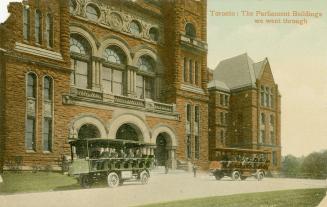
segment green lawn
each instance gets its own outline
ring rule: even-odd
[[[29,172],[24,172],[16,173],[10,172],[6,172],[2,175],[4,183],[0,184],[0,194],[8,194],[24,192],[34,192],[47,191],[75,189],[80,188],[77,180],[72,177],[58,173],[48,172],[50,173],[44,172],[39,172],[35,173]]]
[[[219,207],[217,206],[226,207],[316,207],[320,202],[326,194],[326,189],[302,189],[300,190],[274,191],[272,192],[254,193],[233,195],[227,196],[210,197],[204,198],[178,201],[163,203],[147,205],[142,207],[185,207],[183,206],[192,207]]]

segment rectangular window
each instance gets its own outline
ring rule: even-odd
[[[74,80],[75,78],[75,83],[76,87],[86,89],[88,86],[88,63],[86,62],[81,61],[77,60],[73,60],[75,61],[74,66],[75,66],[74,71],[75,69],[75,75]]]
[[[25,146],[27,150],[35,150],[35,118],[33,117],[28,117],[26,121],[25,138]]]
[[[41,44],[42,38],[42,16],[40,11],[38,10],[36,10],[35,13],[35,42],[39,44]]]
[[[223,140],[225,139],[224,136],[224,132],[222,129],[220,132],[221,144],[225,145],[224,144],[225,141]]]
[[[220,112],[220,123],[223,124],[224,124],[224,112]]]
[[[183,62],[183,74],[184,82],[188,81],[187,80],[187,58],[184,57]]]
[[[187,121],[190,122],[191,120],[191,105],[189,104],[187,104]]]
[[[264,106],[265,106],[269,107],[270,99],[269,93],[269,89],[267,86],[265,89],[265,102]]]
[[[189,82],[192,83],[193,83],[193,61],[191,60],[189,60]]]
[[[48,101],[51,101],[52,99],[52,83],[51,79],[47,77],[47,78],[44,79],[44,99]]]
[[[224,95],[224,106],[227,106],[228,104],[228,96],[226,95]]]
[[[199,106],[195,106],[195,122],[197,122],[198,124],[199,120]]]
[[[35,79],[33,75],[28,75],[27,88],[27,97],[36,98],[36,89],[35,85],[36,87]]]
[[[118,70],[113,70],[113,93],[116,94],[122,95],[123,93],[123,72]]]
[[[223,96],[225,95],[221,94],[220,95],[220,105],[223,106],[224,105],[223,101],[224,103],[224,99]]]
[[[103,67],[102,70],[102,85],[104,93],[112,93],[112,69],[105,67]]]
[[[45,34],[46,38],[47,46],[52,48],[53,46],[53,20],[51,15],[49,13],[46,18],[46,36]]]
[[[191,135],[187,135],[187,158],[190,159],[191,159],[192,155],[191,139]]]
[[[153,79],[151,78],[144,78],[145,80],[145,98],[153,99]]]
[[[144,89],[143,80],[143,76],[137,75],[136,78],[136,89],[137,97],[139,98],[143,98],[144,96]]]
[[[43,151],[50,151],[48,152],[52,151],[52,120],[50,118],[46,118],[44,119],[43,128]]]
[[[23,10],[23,34],[24,40],[27,40],[27,42],[30,38],[30,13],[29,9],[25,8]]]
[[[260,144],[264,143],[265,137],[265,130],[260,130],[259,140],[259,144]]]
[[[200,145],[199,136],[195,136],[195,158],[198,159],[200,158]]]
[[[198,85],[199,85],[199,66],[197,61],[195,61],[195,84]]]
[[[260,94],[261,100],[261,106],[264,106],[265,102],[265,95],[264,88],[262,85],[261,88]]]

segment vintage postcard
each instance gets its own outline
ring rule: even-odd
[[[266,207],[289,206],[327,206],[327,127],[327,2],[322,0],[0,0],[0,206],[71,206],[170,206],[253,206]]]

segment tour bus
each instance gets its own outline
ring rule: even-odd
[[[269,158],[270,158],[271,151],[265,150],[244,149],[238,148],[217,148],[212,150],[212,154],[213,158],[209,166],[210,172],[218,181],[225,176],[231,177],[233,181],[234,180],[244,180],[250,176],[254,176],[258,180],[262,180],[267,173],[269,169],[270,162]]]
[[[150,144],[140,142],[116,139],[94,138],[89,138],[85,139],[80,139],[69,142],[71,147],[71,165],[70,163],[68,174],[77,178],[81,186],[88,189],[94,182],[103,179],[107,179],[108,187],[116,187],[123,184],[124,181],[129,180],[139,180],[142,184],[146,184],[150,176],[150,169],[152,168],[154,161],[153,150],[154,146]]]

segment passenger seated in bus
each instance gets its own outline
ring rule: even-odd
[[[120,149],[119,154],[118,152],[118,157],[121,158],[125,158],[126,156],[126,154],[123,149]]]
[[[101,153],[100,157],[103,158],[109,158],[110,156],[109,148],[105,148],[103,152]]]
[[[110,154],[110,158],[118,158],[118,153],[117,153],[115,148],[112,148]]]
[[[128,158],[134,158],[135,156],[133,150],[131,148],[128,150],[127,157]]]

